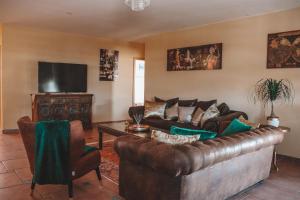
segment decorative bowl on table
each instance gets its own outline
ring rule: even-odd
[[[150,130],[150,126],[149,125],[139,124],[132,124],[134,125],[130,125],[128,128],[128,130],[136,132],[144,132]]]

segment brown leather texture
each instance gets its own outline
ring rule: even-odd
[[[76,121],[70,122],[70,166],[71,166],[70,170],[70,174],[73,174],[72,179],[78,178],[91,171],[96,169],[100,164],[100,154],[98,150],[94,151],[82,156],[84,151],[85,141],[84,133],[83,128],[81,121]],[[35,148],[34,150],[35,142],[35,122],[32,122],[30,118],[27,116],[19,119],[17,123],[18,123],[19,128],[29,161],[32,174],[34,173],[34,156]]]
[[[119,183],[120,195],[128,200],[143,199],[148,200],[161,199],[200,200],[204,199],[214,200],[225,199],[254,184],[268,177],[270,170],[274,145],[280,143],[283,139],[283,134],[279,129],[273,128],[263,128],[228,136],[202,142],[198,141],[190,144],[178,145],[171,145],[144,138],[141,138],[131,135],[119,137],[115,142],[115,149],[120,157],[120,179]]]

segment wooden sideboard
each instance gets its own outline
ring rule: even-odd
[[[93,94],[32,94],[32,117],[33,121],[50,120],[81,120],[83,125],[84,129],[92,129],[92,106]]]

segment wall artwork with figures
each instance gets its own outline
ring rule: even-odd
[[[296,31],[293,31],[285,32],[270,34],[268,36],[268,43],[267,64],[267,68],[300,68],[300,30]]]
[[[100,49],[100,64],[99,68],[100,68],[99,76],[99,80],[102,81],[114,81],[116,77],[117,79],[118,73],[118,65],[119,55],[119,51],[106,49]]]
[[[222,43],[217,43],[215,44],[211,44],[192,47],[169,49],[167,52],[167,71],[174,71],[197,70],[209,70],[222,69]]]

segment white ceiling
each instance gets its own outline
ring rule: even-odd
[[[75,33],[126,40],[133,40],[157,33],[176,30],[190,27],[197,26],[244,17],[300,7],[300,0],[151,0],[151,5],[142,12],[132,12],[123,2],[123,0],[0,0],[0,22],[5,23],[10,23],[27,26],[32,26],[40,28]]]

